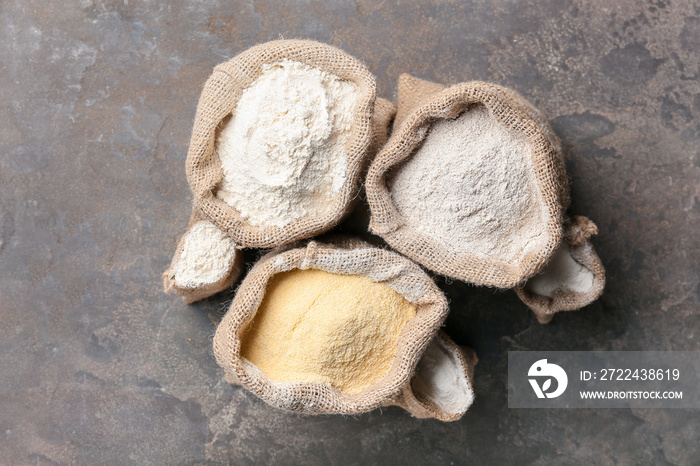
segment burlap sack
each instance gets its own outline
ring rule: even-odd
[[[370,165],[366,185],[367,197],[371,212],[370,230],[381,237],[395,249],[429,269],[446,276],[476,284],[510,289],[538,272],[547,261],[561,239],[563,214],[569,202],[568,184],[559,141],[541,113],[514,91],[496,85],[480,82],[468,82],[449,87],[420,80],[404,74],[400,77],[397,113],[390,139]],[[411,156],[427,135],[433,122],[440,119],[453,119],[473,104],[481,104],[501,123],[522,136],[531,148],[535,180],[541,194],[541,206],[544,236],[541,247],[514,262],[451,250],[407,225],[397,210],[387,186],[386,177],[390,170]]]
[[[431,343],[423,358],[418,364],[416,372],[411,381],[403,390],[399,398],[390,404],[402,407],[417,418],[434,418],[444,422],[451,422],[460,419],[473,403],[474,393],[472,384],[474,368],[478,361],[476,354],[472,349],[459,346],[441,331]]]
[[[576,216],[565,223],[564,232],[563,247],[567,247],[572,259],[592,273],[593,277],[592,287],[587,292],[578,292],[564,287],[556,291],[552,297],[536,295],[528,290],[527,283],[515,288],[517,295],[535,314],[540,323],[548,323],[556,312],[578,310],[598,299],[602,293],[605,285],[605,270],[589,238],[598,233],[597,226],[590,220],[582,216]]]
[[[220,279],[214,282],[192,287],[182,287],[178,285],[175,279],[175,273],[178,263],[182,258],[185,239],[190,232],[193,226],[201,222],[206,222],[195,208],[189,221],[186,233],[181,237],[170,265],[163,275],[164,288],[165,292],[173,292],[178,295],[182,296],[184,302],[189,304],[211,296],[232,286],[239,277],[244,267],[244,259],[242,250],[237,249],[233,260],[227,273]]]
[[[265,255],[251,270],[241,284],[229,309],[216,331],[213,344],[216,359],[223,369],[229,382],[241,385],[272,406],[290,411],[311,414],[355,414],[368,411],[388,404],[399,396],[413,375],[416,365],[446,317],[448,310],[446,298],[429,276],[417,265],[396,253],[355,240],[339,241],[335,239],[332,245],[313,241],[304,246],[281,248]],[[241,336],[253,318],[264,296],[269,280],[276,274],[295,269],[307,269],[313,268],[337,274],[365,276],[376,282],[384,282],[416,306],[416,314],[402,330],[393,362],[387,374],[369,388],[355,395],[348,395],[329,385],[318,383],[284,383],[272,381],[255,366],[240,355],[241,347]]]
[[[351,201],[356,197],[360,173],[369,155],[386,141],[388,123],[394,113],[394,106],[386,100],[376,98],[376,85],[374,77],[361,62],[335,47],[309,40],[280,40],[262,44],[251,48],[232,59],[217,66],[205,85],[199,101],[187,159],[187,178],[194,195],[194,205],[201,215],[229,234],[240,247],[271,248],[314,236],[328,230],[340,222],[350,209]],[[352,133],[346,145],[348,164],[346,180],[327,213],[316,218],[302,217],[283,227],[258,227],[248,224],[235,209],[216,197],[215,193],[222,180],[221,164],[216,152],[216,138],[222,122],[235,108],[244,90],[248,88],[261,73],[263,65],[278,62],[285,59],[306,63],[359,85],[360,93],[353,119]]]

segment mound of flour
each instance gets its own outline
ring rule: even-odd
[[[223,180],[216,196],[233,207],[253,226],[272,226],[283,227],[300,217],[322,215],[332,203],[334,194],[341,189],[346,180],[347,162],[345,146],[351,133],[353,111],[359,96],[359,88],[356,84],[306,64],[288,60],[264,66],[261,75],[243,92],[231,118],[223,128],[217,142],[217,153],[221,161]]]
[[[279,382],[317,382],[329,384],[348,394],[360,393],[381,379],[391,368],[403,328],[416,314],[416,307],[385,283],[373,282],[369,277],[337,274],[315,269],[300,270],[295,269],[274,276],[270,281],[264,297],[251,324],[242,340],[241,355],[254,364],[272,380]]]
[[[177,286],[185,288],[195,288],[215,283],[224,278],[231,270],[236,257],[235,243],[218,228],[207,222],[201,222],[194,225],[189,231],[183,241],[183,249],[174,269],[174,279]]]
[[[428,135],[413,155],[389,174],[388,185],[393,201],[407,225],[457,252],[462,251],[505,261],[516,259],[533,239],[543,232],[539,204],[539,194],[533,172],[530,149],[526,142],[496,120],[484,106],[478,105],[470,108],[455,119],[438,121],[433,124]]]

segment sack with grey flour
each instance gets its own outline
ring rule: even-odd
[[[561,240],[563,216],[569,201],[567,179],[559,141],[540,112],[512,90],[482,82],[468,82],[448,87],[404,75],[400,76],[397,114],[390,139],[370,165],[365,188],[371,212],[370,230],[385,239],[393,248],[435,272],[474,284],[503,288],[516,286],[537,273],[549,259]]]
[[[199,102],[187,158],[187,178],[194,195],[194,207],[203,218],[220,228],[240,248],[253,247],[272,248],[317,235],[336,226],[349,211],[358,192],[360,175],[370,156],[387,139],[387,126],[394,113],[394,106],[386,100],[376,98],[376,80],[361,62],[335,47],[309,40],[279,40],[258,45],[217,66],[204,86]]]
[[[243,386],[272,406],[291,411],[310,414],[355,414],[390,405],[401,405],[417,416],[452,420],[461,416],[472,402],[471,371],[476,358],[459,352],[442,336],[437,344],[435,338],[448,312],[447,299],[429,276],[416,264],[396,253],[353,239],[336,238],[324,243],[313,241],[305,245],[286,246],[270,252],[258,261],[243,280],[229,309],[217,329],[214,339],[214,353],[229,382]]]

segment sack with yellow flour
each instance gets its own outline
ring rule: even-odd
[[[266,255],[253,267],[240,286],[230,308],[217,329],[214,341],[214,352],[230,383],[240,384],[271,405],[286,410],[311,414],[356,414],[391,404],[400,404],[403,391],[409,386],[417,364],[442,325],[448,311],[446,298],[432,280],[417,265],[397,254],[356,240],[337,240],[331,244],[312,242],[302,247],[278,249]],[[471,386],[462,384],[459,389],[466,390]]]
[[[335,47],[307,40],[279,40],[256,46],[217,66],[205,85],[199,101],[187,159],[187,178],[193,192],[195,208],[204,218],[224,231],[240,248],[250,247],[271,248],[317,235],[336,226],[349,211],[359,189],[359,177],[370,155],[386,141],[388,124],[394,113],[393,104],[377,98],[375,78],[361,62]]]
[[[512,90],[481,82],[468,82],[448,87],[403,75],[400,77],[397,115],[390,139],[370,165],[366,186],[371,215],[370,230],[383,238],[395,249],[435,272],[475,284],[503,288],[511,288],[537,273],[551,256],[561,239],[563,216],[569,201],[567,179],[559,141],[540,112]]]

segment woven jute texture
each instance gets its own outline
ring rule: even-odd
[[[405,74],[400,77],[397,111],[391,137],[370,165],[366,182],[367,197],[371,212],[370,230],[381,237],[395,249],[429,269],[446,276],[480,285],[509,288],[519,284],[537,273],[553,253],[561,238],[563,214],[569,203],[568,183],[560,143],[543,115],[516,92],[499,86],[482,82],[467,82],[448,87],[414,78]],[[511,261],[451,250],[439,242],[407,225],[396,208],[386,184],[387,173],[394,167],[411,156],[428,134],[432,124],[439,119],[453,119],[475,104],[483,105],[501,124],[523,137],[532,150],[533,177],[539,193],[543,235],[540,247]]]
[[[388,123],[394,112],[393,105],[384,99],[377,102],[375,78],[361,62],[335,47],[309,40],[279,40],[255,46],[216,67],[204,86],[198,105],[186,163],[188,181],[194,195],[194,204],[204,217],[225,231],[241,247],[271,248],[314,236],[328,230],[340,222],[349,211],[351,202],[358,192],[359,176],[371,152],[383,144],[386,139]],[[262,74],[263,65],[279,62],[285,59],[301,62],[358,84],[359,95],[352,119],[352,129],[345,148],[348,161],[345,183],[324,215],[316,217],[302,217],[282,228],[271,226],[253,226],[247,223],[235,209],[215,196],[222,179],[221,164],[216,152],[216,139],[224,120],[232,114],[242,94]]]
[[[444,295],[432,280],[420,267],[398,254],[357,240],[332,239],[332,244],[313,241],[302,247],[287,246],[268,253],[255,264],[241,284],[229,309],[216,331],[213,344],[214,353],[229,382],[241,385],[272,406],[290,411],[311,414],[356,414],[386,405],[399,396],[413,374],[416,366],[430,341],[434,338],[447,315],[448,305]],[[294,269],[318,269],[337,274],[365,276],[376,282],[385,283],[416,306],[416,316],[409,320],[401,332],[396,352],[390,369],[378,382],[356,395],[348,395],[329,385],[318,383],[284,383],[272,381],[249,361],[241,356],[241,338],[261,303],[270,280],[274,275]]]
[[[175,272],[177,263],[181,258],[184,247],[184,241],[191,228],[196,224],[200,222],[207,222],[201,216],[195,208],[188,223],[187,232],[181,236],[170,266],[163,275],[164,288],[165,292],[173,292],[181,296],[185,303],[189,304],[201,300],[226,289],[233,285],[240,275],[244,266],[244,256],[242,251],[237,249],[233,264],[227,274],[218,281],[213,283],[195,287],[179,287],[175,281]]]
[[[462,394],[467,401],[457,412],[448,412],[415,387],[414,383],[410,383],[404,388],[400,397],[390,404],[399,406],[412,414],[415,418],[434,418],[444,422],[452,422],[460,419],[472,404],[474,392],[472,382],[474,369],[478,361],[477,355],[472,349],[459,346],[441,330],[431,344],[438,344],[448,351],[456,361],[461,371],[461,375],[466,381],[469,393]]]
[[[582,216],[575,216],[564,224],[564,239],[574,260],[593,274],[593,284],[590,290],[583,293],[570,290],[557,290],[552,297],[541,296],[529,292],[524,285],[516,287],[515,290],[520,299],[534,312],[538,321],[544,324],[551,321],[555,313],[562,311],[569,311],[578,310],[597,300],[602,294],[605,284],[605,271],[601,261],[591,243],[590,236],[598,234],[598,228],[591,220]]]

